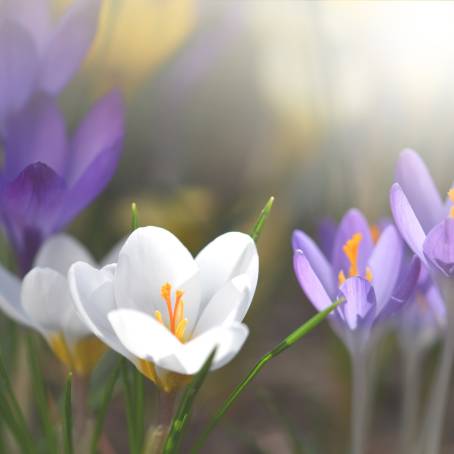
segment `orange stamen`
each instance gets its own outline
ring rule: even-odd
[[[377,243],[380,236],[380,231],[379,227],[375,224],[371,224],[373,225],[370,225],[370,232],[372,239],[373,243],[375,244]]]
[[[169,321],[169,330],[181,341],[183,340],[185,328],[188,320],[184,318],[184,302],[182,299],[184,292],[178,289],[175,293],[175,303],[172,308],[172,287],[170,283],[166,283],[161,288],[161,295],[165,302],[168,311]],[[161,312],[157,310],[155,314],[156,319],[162,324],[164,325]]]
[[[448,196],[451,202],[454,204],[454,188],[451,188],[448,192]],[[454,207],[453,205],[450,209],[449,217],[452,218],[454,218]]]
[[[344,253],[349,261],[350,265],[349,272],[349,277],[356,276],[358,275],[358,261],[359,247],[362,240],[362,236],[361,233],[355,233],[350,240],[346,242],[342,249]]]
[[[348,276],[349,277],[359,276],[358,264],[358,260],[360,244],[362,240],[362,235],[358,232],[353,235],[344,245],[342,249],[348,260],[350,265],[349,269]],[[343,270],[340,270],[338,274],[338,283],[340,287],[347,279]],[[373,278],[373,274],[371,269],[368,266],[366,269],[364,278],[370,282],[371,282]]]
[[[373,274],[371,268],[369,267],[366,268],[365,279],[370,282],[371,282],[373,278]]]

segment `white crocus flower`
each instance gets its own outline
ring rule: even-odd
[[[141,372],[167,392],[180,386],[199,370],[213,349],[217,347],[212,369],[222,367],[234,357],[241,348],[248,334],[248,328],[241,323],[252,301],[258,279],[258,257],[255,245],[250,236],[242,233],[232,232],[222,235],[206,246],[194,259],[185,246],[170,232],[161,228],[150,226],[138,229],[131,234],[120,251],[117,265],[107,266],[99,270],[86,263],[76,263],[70,268],[69,277],[71,291],[81,316],[99,338],[112,348],[132,361]]]
[[[68,268],[74,263],[82,261],[94,265],[95,261],[85,247],[73,238],[64,234],[59,234],[48,239],[41,248],[35,260],[33,268],[22,280],[0,267],[0,309],[17,322],[36,330],[44,336],[54,353],[66,366],[79,375],[87,375],[94,367],[107,347],[95,337],[87,326],[80,318],[75,307],[69,288],[67,277]],[[116,259],[110,255],[110,260]]]

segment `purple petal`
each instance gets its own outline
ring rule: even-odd
[[[329,218],[325,218],[319,223],[318,228],[317,234],[318,242],[323,253],[327,257],[331,257],[334,244],[335,234],[336,236],[337,225],[333,219]]]
[[[49,97],[42,94],[33,99],[19,112],[8,119],[5,125],[5,144],[6,158],[4,176],[11,181],[27,166],[38,162],[41,162],[61,174],[67,157],[67,146],[65,126],[63,117],[55,102]]]
[[[445,303],[437,286],[432,282],[432,284],[425,293],[427,303],[433,316],[437,323],[440,328],[446,325],[446,308]]]
[[[301,286],[307,297],[317,310],[321,311],[330,306],[333,302],[330,298],[312,267],[309,261],[306,257],[303,251],[297,249],[294,253],[294,268],[295,274]]]
[[[331,297],[334,298],[337,287],[335,284],[334,278],[331,266],[323,254],[312,239],[306,235],[303,231],[297,230],[293,232],[292,240],[293,250],[297,249],[302,250],[314,271],[320,280],[323,286]]]
[[[66,186],[63,179],[56,174],[53,170],[44,164],[38,163],[29,166],[13,181],[4,187],[0,195],[0,202],[3,218],[10,238],[19,256],[23,271],[27,271],[27,267],[31,265],[34,256],[43,239],[54,231],[56,223],[64,198]]]
[[[423,251],[423,245],[425,238],[425,234],[406,196],[398,183],[394,183],[391,188],[390,193],[390,204],[395,223],[400,233],[411,250],[426,264],[426,260]]]
[[[38,65],[37,52],[31,36],[27,32],[20,24],[5,20],[0,22],[0,127],[4,118],[12,111],[14,111],[22,106],[29,96],[34,86],[37,66]]]
[[[441,197],[425,164],[419,155],[413,150],[407,149],[402,151],[399,157],[396,168],[396,182],[399,183],[425,232],[428,232],[436,223],[440,222],[444,215],[443,203]]]
[[[376,312],[376,300],[374,290],[367,280],[359,277],[353,277],[346,280],[340,287],[340,294],[345,298],[345,302],[340,305],[337,309],[348,326],[351,330],[362,329],[370,327]]]
[[[4,0],[3,4],[4,8],[0,13],[9,19],[20,24],[30,35],[33,39],[38,51],[41,52],[47,43],[50,35],[51,19],[51,13],[48,0]]]
[[[380,311],[375,323],[380,323],[383,321],[387,321],[403,310],[410,301],[414,294],[420,274],[421,268],[421,262],[418,257],[414,256],[412,259],[404,276],[400,278],[400,282],[391,298]]]
[[[42,89],[51,94],[57,94],[68,82],[81,64],[94,38],[97,29],[100,4],[100,0],[76,0],[71,6],[67,12],[60,21],[53,35],[49,44],[44,58],[41,76],[41,85]]]
[[[423,251],[428,261],[444,274],[448,276],[454,276],[454,218],[447,218],[438,224],[428,233],[423,245]]]
[[[399,274],[402,262],[403,250],[403,243],[395,227],[393,226],[388,226],[381,235],[373,251],[369,261],[369,266],[372,272],[373,277],[372,282],[376,296],[377,302],[377,311],[380,312],[383,307],[389,300],[395,287]]]
[[[95,160],[106,150],[111,148],[122,142],[124,131],[123,104],[119,92],[111,92],[96,103],[92,109],[87,115],[75,134],[72,147],[72,151],[66,174],[66,178],[70,186],[82,177],[84,173]]]
[[[373,243],[368,222],[360,211],[356,209],[351,209],[343,217],[339,225],[334,243],[332,261],[334,273],[338,273],[341,269],[346,275],[350,267],[350,263],[342,249],[346,242],[351,239],[354,234],[359,233],[363,236],[360,245],[358,259],[358,268],[361,273],[365,272],[367,263],[373,248]]]
[[[116,143],[109,148],[104,150],[91,164],[84,173],[67,192],[65,204],[58,223],[58,227],[61,228],[69,222],[100,194],[112,177],[116,169],[121,151],[121,143]]]

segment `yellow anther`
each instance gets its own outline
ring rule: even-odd
[[[358,232],[353,235],[344,245],[342,249],[348,260],[350,265],[348,275],[348,277],[352,277],[360,275],[358,267],[358,260],[360,244],[362,240],[362,235]],[[340,287],[347,279],[343,270],[340,270],[338,274],[338,283]],[[365,279],[371,282],[373,278],[372,270],[368,266],[365,272]]]
[[[155,317],[160,324],[164,324],[163,321],[161,312],[158,310],[156,310],[155,313]]]
[[[448,192],[448,197],[450,201],[454,204],[454,188],[451,188]],[[450,209],[449,217],[452,218],[454,218],[454,207],[453,205]]]
[[[344,273],[341,269],[338,274],[338,281],[340,287],[346,280],[346,278]]]
[[[183,319],[179,321],[177,326],[176,329],[175,336],[183,343],[185,331],[188,321],[187,319]]]
[[[365,279],[370,282],[371,282],[373,278],[373,274],[371,269],[370,267],[366,267]]]
[[[170,283],[165,283],[161,288],[161,295],[166,304],[169,320],[168,328],[179,340],[183,342],[185,330],[187,323],[187,319],[184,318],[184,305],[183,296],[184,292],[180,290],[176,290],[175,295],[175,304],[172,306],[172,287]],[[161,312],[156,309],[155,314],[156,319],[162,324],[164,324]]]
[[[349,272],[349,277],[356,276],[358,275],[358,263],[359,247],[362,240],[362,236],[361,233],[355,233],[344,245],[342,249],[344,253],[349,261],[350,265]]]

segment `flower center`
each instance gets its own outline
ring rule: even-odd
[[[448,192],[448,197],[452,204],[454,204],[454,188],[451,188]],[[451,206],[449,216],[450,218],[454,218],[454,206]]]
[[[106,345],[94,336],[86,336],[70,347],[68,344],[67,340],[62,332],[58,332],[49,338],[49,343],[52,350],[59,360],[71,370],[81,376],[86,376],[91,372],[107,349]]]
[[[171,332],[174,335],[182,342],[184,342],[185,331],[188,321],[184,316],[184,302],[182,299],[184,292],[180,290],[175,290],[175,305],[172,304],[172,287],[170,283],[165,283],[161,288],[161,295],[166,304],[169,319],[169,323],[167,327]],[[162,311],[156,310],[155,315],[156,319],[162,324],[164,324],[161,312]]]
[[[362,235],[358,232],[353,235],[344,245],[342,249],[348,260],[350,265],[348,273],[348,277],[359,276],[358,263],[358,257],[360,248],[360,244],[362,240]],[[343,270],[339,270],[338,279],[339,286],[345,282],[346,278]],[[370,268],[366,267],[365,279],[371,282],[373,278],[372,272]]]

